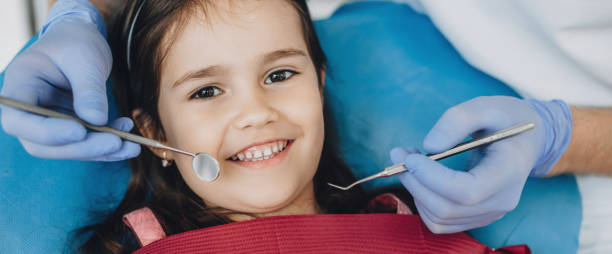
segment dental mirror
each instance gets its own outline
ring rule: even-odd
[[[89,129],[100,132],[112,133],[126,140],[154,148],[157,148],[172,151],[186,155],[192,156],[192,167],[195,173],[201,180],[209,182],[216,180],[220,172],[220,168],[217,160],[209,154],[205,153],[199,153],[195,154],[161,144],[157,141],[133,134],[108,127],[91,125],[82,120],[75,117],[64,114],[51,110],[33,105],[21,102],[2,96],[0,96],[0,104],[44,116],[60,118],[72,120],[77,122]]]
[[[192,167],[196,175],[201,179],[205,181],[210,182],[214,181],[219,175],[220,169],[218,162],[215,158],[210,155],[206,153],[199,153],[192,159]]]

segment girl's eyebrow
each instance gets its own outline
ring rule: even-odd
[[[174,88],[187,81],[193,79],[199,79],[217,75],[224,70],[220,65],[213,65],[208,67],[201,69],[185,73],[181,78],[177,79],[171,87]],[[290,48],[285,49],[278,50],[265,54],[262,58],[264,64],[269,63],[275,61],[279,59],[290,57],[300,56],[307,57],[306,53],[302,50]]]
[[[213,65],[199,70],[191,71],[186,73],[180,78],[176,81],[174,83],[171,88],[174,88],[188,80],[193,79],[203,78],[216,75],[220,72],[222,72],[222,70],[221,66],[217,65]]]
[[[297,56],[302,56],[306,57],[307,56],[305,52],[301,50],[290,48],[286,48],[288,49],[284,49],[278,50],[265,54],[263,58],[263,63],[268,63],[283,58]]]

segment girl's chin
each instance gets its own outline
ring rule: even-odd
[[[244,206],[239,210],[247,210],[248,213],[263,214],[276,213],[285,209],[292,203],[291,195],[287,195],[281,196],[277,194],[277,196],[273,197],[262,195],[261,198],[254,198],[247,200]]]
[[[234,206],[240,204],[238,207],[233,207],[232,211],[241,211],[245,213],[267,216],[281,215],[302,214],[311,213],[312,208],[316,206],[316,202],[313,194],[309,195],[302,190],[293,189],[285,191],[277,191],[283,188],[279,186],[276,190],[251,192],[249,195],[240,197],[241,200],[233,203]],[[311,195],[313,197],[306,198]],[[227,207],[232,207],[228,205]]]

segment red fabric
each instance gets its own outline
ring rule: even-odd
[[[123,221],[135,234],[138,239],[141,246],[145,246],[152,242],[167,237],[161,225],[152,211],[147,207],[145,207],[126,214],[123,217]],[[384,193],[372,199],[368,205],[368,211],[377,213],[413,214],[409,207],[395,195],[391,193]]]
[[[319,215],[278,216],[233,223],[191,231],[169,236],[145,246],[134,253],[140,254],[147,253],[201,253],[530,253],[529,249],[524,245],[502,248],[495,251],[481,244],[464,233],[446,234],[432,234],[416,215],[381,214],[326,214]]]

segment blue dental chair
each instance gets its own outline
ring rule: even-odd
[[[519,96],[513,90],[499,81],[475,69],[465,62],[427,17],[414,12],[408,6],[381,2],[360,2],[343,6],[328,19],[315,22],[317,33],[328,59],[327,77],[325,94],[339,131],[335,138],[339,141],[343,156],[359,179],[391,164],[387,151],[396,146],[418,146],[438,118],[447,108],[477,96],[486,95],[498,95]],[[112,208],[120,200],[129,180],[128,164],[124,162],[109,163],[47,160],[35,158],[27,154],[16,139],[0,131],[0,245],[0,253],[48,253],[69,252],[74,248],[68,242],[74,230],[99,220],[92,212]],[[472,236],[490,247],[527,243],[534,253],[576,253],[581,217],[581,202],[574,176],[566,175],[552,178],[528,180],[517,208],[489,226],[469,231]],[[363,186],[368,190],[401,185],[396,178],[387,178],[367,183]],[[466,170],[466,154],[442,160],[446,166]],[[116,107],[111,106],[111,119],[117,117]],[[0,88],[4,78],[0,74]]]

